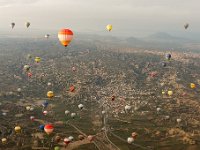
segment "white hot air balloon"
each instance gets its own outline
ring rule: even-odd
[[[77,113],[71,113],[71,117],[74,118],[75,118],[76,114]]]
[[[50,36],[49,34],[46,34],[45,37],[46,38],[48,39]]]
[[[66,110],[65,113],[65,115],[69,115],[70,111],[68,110]]]
[[[79,104],[78,107],[79,109],[83,109],[84,107],[84,105],[83,104]]]
[[[126,113],[127,112],[131,110],[131,106],[130,105],[126,105],[125,108]]]
[[[128,137],[127,140],[128,143],[131,144],[134,142],[134,138],[132,137]]]
[[[177,123],[180,123],[182,121],[179,117],[177,120]]]

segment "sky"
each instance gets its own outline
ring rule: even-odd
[[[183,26],[186,23],[190,23],[189,33],[200,33],[200,8],[199,10],[200,0],[0,0],[0,31],[5,31],[10,30],[10,23],[15,21],[16,25],[15,29],[20,31],[24,29],[24,24],[27,20],[31,22],[31,28],[36,30],[49,31],[49,30],[56,31],[62,28],[70,28],[76,32],[98,34],[104,34],[106,24],[113,24],[113,31],[111,34],[118,36],[145,36],[152,33],[159,32],[163,32],[186,35]]]

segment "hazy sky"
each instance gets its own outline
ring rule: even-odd
[[[63,27],[68,27],[77,32],[95,33],[100,34],[104,32],[104,29],[107,24],[113,24],[114,29],[112,34],[117,35],[139,36],[161,31],[170,33],[177,32],[184,32],[183,26],[187,21],[191,25],[188,32],[200,32],[200,0],[0,0],[0,30],[10,30],[9,24],[12,22],[16,23],[15,31],[24,27],[24,21],[31,21],[31,28],[33,29],[50,30],[48,29],[58,30]]]

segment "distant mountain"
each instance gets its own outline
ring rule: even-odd
[[[180,44],[178,43],[192,42],[192,40],[185,38],[173,36],[167,33],[163,32],[159,32],[154,34],[153,34],[147,37],[143,38],[144,41],[156,42],[173,43]]]

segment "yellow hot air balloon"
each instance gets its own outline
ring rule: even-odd
[[[21,127],[20,126],[16,126],[15,129],[15,130],[16,133],[20,133],[21,131]]]
[[[111,24],[108,24],[106,27],[107,30],[110,31],[111,31],[113,27],[112,26]]]
[[[54,96],[54,95],[53,91],[48,91],[47,94],[48,99],[49,98],[53,98]]]
[[[2,144],[6,144],[7,143],[7,139],[6,138],[2,138]]]
[[[42,60],[41,59],[40,57],[35,57],[35,62],[38,63]]]
[[[165,93],[165,91],[162,91],[162,95],[166,94]]]
[[[168,91],[168,95],[171,96],[173,95],[173,91]]]
[[[190,87],[193,89],[197,88],[195,87],[197,86],[193,83],[190,83]]]

